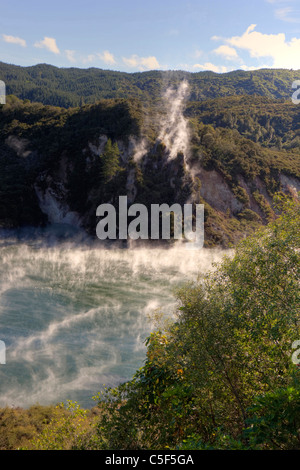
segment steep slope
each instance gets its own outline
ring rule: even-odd
[[[300,189],[299,107],[290,102],[255,96],[235,96],[197,102],[186,102],[187,92],[181,83],[180,87],[169,89],[165,96],[172,99],[156,105],[147,106],[138,100],[103,100],[94,105],[67,109],[27,102],[11,97],[0,110],[0,223],[2,227],[15,227],[59,222],[80,226],[94,236],[97,222],[96,209],[100,203],[110,202],[118,206],[118,196],[127,194],[129,203],[140,202],[148,207],[155,203],[205,203],[205,232],[206,246],[222,245],[227,246],[274,217],[273,195],[279,191],[295,195]],[[110,160],[115,169],[108,172]],[[108,142],[113,144],[108,151]]]

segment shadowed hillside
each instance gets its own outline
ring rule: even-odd
[[[299,107],[290,101],[262,96],[235,96],[187,102],[192,93],[193,83],[188,85],[188,93],[179,94],[180,88],[172,88],[171,100],[160,92],[163,97],[158,103],[151,101],[146,103],[138,99],[114,99],[100,100],[96,104],[67,109],[34,103],[8,95],[7,104],[0,108],[0,163],[1,197],[0,212],[1,226],[6,228],[60,222],[81,226],[95,236],[97,205],[112,201],[117,207],[119,195],[127,195],[130,203],[137,202],[149,205],[155,203],[204,203],[206,246],[221,245],[225,247],[274,218],[273,195],[280,191],[293,194],[300,190],[300,147]]]

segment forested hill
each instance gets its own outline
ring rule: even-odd
[[[205,246],[228,245],[274,217],[273,198],[277,191],[291,192],[300,191],[300,107],[289,100],[277,100],[265,97],[244,95],[218,98],[201,102],[189,101],[183,111],[188,123],[189,148],[185,155],[180,151],[172,159],[166,134],[165,142],[157,137],[164,120],[155,107],[143,107],[138,99],[102,100],[96,104],[67,109],[35,103],[9,96],[6,105],[0,107],[0,227],[7,228],[58,222],[78,225],[95,235],[97,205],[114,200],[117,205],[118,195],[127,195],[130,203],[134,201],[148,206],[154,203],[183,204],[188,200],[205,204]],[[174,122],[176,133],[183,130],[176,128],[180,120]]]
[[[43,64],[27,67],[12,65],[0,62],[0,79],[7,84],[7,94],[12,94],[20,98],[49,105],[58,106],[67,108],[74,107],[84,104],[92,104],[101,99],[122,98],[137,98],[143,101],[156,100],[161,97],[161,91],[165,83],[177,85],[180,80],[187,79],[190,86],[190,101],[197,101],[235,95],[258,95],[278,99],[290,99],[293,91],[292,84],[294,80],[300,79],[300,71],[273,69],[266,69],[248,72],[242,71],[236,71],[225,74],[218,74],[211,72],[204,72],[192,73],[181,71],[154,71],[135,73],[128,73],[91,68],[87,69],[71,68],[58,68],[51,65]]]
[[[0,77],[7,85],[7,103],[0,106],[0,228],[15,228],[28,225],[37,226],[53,223],[65,223],[83,228],[94,236],[97,222],[96,209],[99,204],[113,202],[117,207],[119,195],[127,195],[129,203],[142,203],[148,207],[152,204],[184,204],[188,201],[205,204],[205,246],[221,245],[227,247],[275,217],[274,195],[281,192],[295,196],[300,189],[300,106],[292,103],[293,81],[300,79],[300,72],[268,69],[252,72],[238,71],[220,75],[210,72],[195,73],[155,71],[131,74],[95,69],[62,69],[47,65],[23,67],[0,63]],[[171,93],[167,98],[163,93],[167,91]]]

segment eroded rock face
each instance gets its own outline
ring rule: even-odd
[[[233,217],[237,225],[240,217],[247,217],[247,221],[256,220],[263,223],[267,222],[264,204],[272,209],[273,201],[266,188],[264,181],[258,177],[250,181],[241,175],[237,175],[237,183],[244,199],[233,190],[220,172],[215,169],[209,170],[202,168],[200,161],[191,165],[188,158],[181,151],[175,159],[170,159],[170,152],[163,143],[157,142],[151,145],[145,139],[131,135],[126,139],[117,139],[120,156],[121,176],[114,180],[107,189],[101,177],[101,166],[100,159],[108,139],[108,135],[100,134],[97,138],[86,143],[75,155],[69,150],[67,145],[55,159],[54,163],[39,170],[38,166],[41,155],[36,155],[32,152],[30,142],[11,135],[7,140],[7,144],[16,155],[23,166],[34,170],[36,174],[32,191],[36,206],[46,217],[48,224],[65,224],[86,230],[90,234],[95,234],[96,220],[96,208],[104,202],[114,204],[118,196],[127,195],[129,205],[136,203],[165,203],[170,204],[177,203],[184,204],[196,202],[199,195],[204,203],[215,211],[216,217],[210,218],[209,229],[214,244],[235,242],[236,234],[232,232],[226,232],[226,221]],[[279,176],[280,190],[295,196],[300,190],[300,179],[282,173]],[[197,196],[194,190],[196,179],[200,181]],[[42,217],[34,215],[37,225]],[[255,196],[255,192],[259,193],[260,199]]]
[[[68,179],[68,171],[70,167],[70,163],[64,154],[60,159],[58,169],[51,174],[43,173],[39,175],[35,184],[34,187],[38,200],[41,211],[46,215],[49,223],[52,224],[56,223],[67,224],[77,227],[81,227],[82,224],[80,215],[69,207],[68,201],[68,191],[67,186],[69,182]]]
[[[288,176],[282,173],[280,176],[280,182],[284,191],[287,192],[289,192],[296,196],[300,191],[300,180],[294,177],[290,176]]]
[[[264,183],[258,176],[252,181],[247,181],[242,175],[238,175],[238,183],[245,193],[248,202],[241,202],[219,171],[202,169],[200,163],[190,168],[183,155],[173,160],[169,160],[167,150],[159,152],[157,148],[150,149],[148,144],[133,136],[125,141],[117,140],[120,153],[120,163],[125,171],[125,181],[123,191],[118,187],[113,188],[114,195],[127,195],[129,205],[139,201],[142,191],[137,182],[137,167],[140,166],[146,179],[152,174],[154,179],[162,171],[166,172],[166,179],[168,186],[174,190],[174,202],[189,203],[193,202],[192,183],[197,177],[200,181],[200,194],[204,201],[220,214],[226,217],[236,217],[246,208],[256,213],[260,220],[266,220],[262,209],[253,194],[254,189],[260,193],[268,205],[272,206],[273,202],[271,197],[267,191]],[[64,223],[84,228],[91,229],[90,225],[94,223],[96,206],[104,202],[112,202],[114,197],[111,193],[110,200],[101,201],[101,186],[93,186],[86,188],[86,196],[85,205],[82,211],[75,210],[70,203],[68,196],[71,184],[70,175],[74,169],[74,163],[70,157],[63,153],[55,171],[38,176],[35,188],[40,208],[47,217],[49,223]],[[93,173],[95,164],[103,152],[108,137],[102,134],[93,142],[88,142],[87,146],[81,151],[84,164],[83,173]],[[281,187],[284,192],[296,194],[300,189],[300,179],[281,174],[280,179]],[[212,227],[217,230],[216,222],[212,222]],[[152,158],[158,152],[160,159]],[[19,150],[25,148],[23,143]],[[130,161],[134,163],[138,166],[131,165]],[[185,191],[181,190],[185,184]],[[137,152],[140,158],[136,159]]]
[[[242,210],[243,205],[235,196],[224,179],[221,174],[214,170],[210,171],[207,171],[201,168],[194,174],[201,180],[201,186],[200,193],[203,198],[213,207],[217,210],[225,213],[229,209],[231,214],[235,214]]]
[[[255,212],[261,216],[263,215],[261,210],[258,204],[253,197],[250,185],[249,183],[245,181],[244,177],[240,175],[238,179],[239,184],[246,192],[248,196],[249,200],[249,209],[250,209]]]

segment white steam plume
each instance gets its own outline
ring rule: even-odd
[[[164,117],[160,118],[158,122],[160,132],[158,136],[158,141],[164,143],[169,153],[169,158],[172,159],[176,158],[178,152],[181,152],[186,156],[188,152],[190,135],[189,137],[188,123],[183,114],[184,103],[187,98],[189,91],[189,85],[187,81],[183,80],[178,88],[168,87],[163,96],[163,106],[165,109],[165,113]],[[134,145],[133,158],[135,162],[140,162],[144,156],[149,152],[149,144],[145,138],[143,138],[137,142],[131,141]]]
[[[137,142],[133,142],[134,144],[134,151],[133,158],[136,163],[140,162],[144,156],[148,153],[149,149],[149,145],[146,139],[144,138],[143,138]]]
[[[183,106],[188,94],[189,90],[188,82],[184,79],[177,89],[171,88],[167,89],[164,95],[165,106],[167,110],[167,113],[161,124],[161,131],[158,138],[161,141],[165,144],[170,154],[170,158],[173,159],[177,156],[178,152],[183,152],[184,156],[188,153],[189,141],[188,122],[183,115]]]

